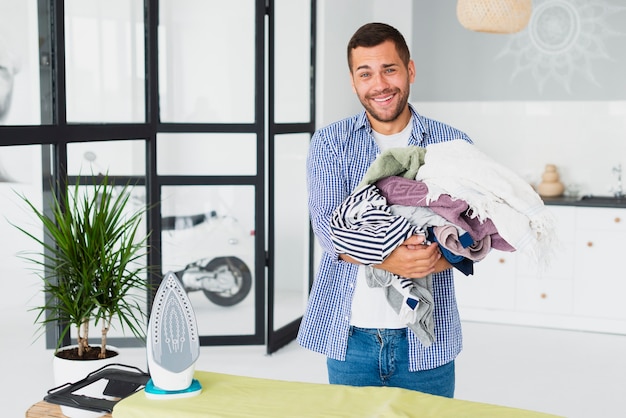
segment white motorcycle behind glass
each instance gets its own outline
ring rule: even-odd
[[[254,231],[245,232],[235,217],[227,215],[219,215],[215,210],[205,214],[162,217],[162,255],[164,268],[174,271],[188,293],[200,291],[214,304],[225,307],[236,305],[245,299],[252,287],[251,265],[243,261],[254,256]]]

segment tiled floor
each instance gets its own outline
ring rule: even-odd
[[[465,349],[457,361],[457,398],[541,411],[573,418],[609,418],[626,416],[626,336],[588,333],[473,323],[464,323]],[[226,347],[203,347],[197,368],[210,371],[287,380],[324,383],[326,378],[325,361],[322,356],[302,349],[294,342],[269,357],[262,346]],[[28,407],[41,399],[52,385],[50,358],[52,352],[41,349],[43,341],[16,349],[9,345],[9,339],[3,338],[2,344],[1,369],[3,373],[0,392],[3,400],[3,417],[21,417]],[[124,349],[125,363],[145,369],[144,349]],[[8,330],[3,321],[0,327],[14,341],[22,339],[24,330]]]

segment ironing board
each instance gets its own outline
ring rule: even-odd
[[[494,405],[440,397],[403,389],[384,387],[356,387],[324,384],[293,382],[238,376],[196,370],[194,377],[202,384],[202,393],[191,398],[159,400],[147,399],[144,392],[140,391],[118,402],[113,409],[113,418],[187,418],[204,417],[236,418],[267,417],[275,418],[288,417],[292,418],[369,417],[382,417],[387,418],[416,416],[426,418],[488,418],[492,417],[523,418],[545,418],[553,415]]]

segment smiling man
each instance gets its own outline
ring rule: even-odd
[[[420,278],[432,274],[434,307],[433,316],[435,341],[426,348],[388,303],[383,288],[368,286],[365,267],[348,254],[338,254],[332,242],[330,223],[333,212],[358,186],[370,165],[381,152],[394,147],[421,146],[456,139],[472,142],[466,134],[446,124],[421,116],[408,102],[410,87],[415,78],[415,66],[403,36],[394,28],[384,23],[369,23],[358,29],[348,43],[347,54],[352,86],[365,111],[320,129],[312,137],[307,163],[309,206],[312,226],[323,253],[297,339],[303,347],[326,355],[329,383],[359,386],[395,386],[450,397],[454,395],[454,360],[462,348],[461,326],[454,293],[453,272],[436,244],[422,246],[424,239],[420,234],[410,237],[374,268],[385,270],[401,277]]]
[[[372,127],[376,132],[387,135],[399,132],[406,126],[411,116],[407,103],[410,89],[415,77],[415,71],[414,62],[407,56],[401,56],[393,41],[388,40],[374,46],[357,46],[350,50],[349,59],[352,87],[366,111]]]
[[[6,40],[0,34],[0,124],[2,124],[7,117],[9,112],[12,98],[14,79],[17,69],[16,60]]]

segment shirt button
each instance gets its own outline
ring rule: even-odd
[[[349,317],[347,316],[344,317],[344,318],[347,323],[349,321]]]

